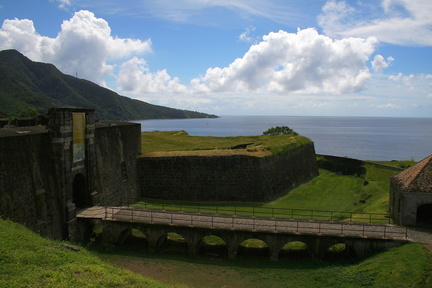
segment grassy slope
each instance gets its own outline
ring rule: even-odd
[[[281,208],[293,208],[317,210],[342,211],[351,211],[353,204],[359,199],[363,182],[363,178],[352,176],[340,176],[326,170],[321,169],[319,176],[293,190],[287,195],[267,205],[267,206]]]
[[[0,287],[147,287],[162,288],[167,286],[128,271],[114,267],[83,249],[78,252],[65,248],[62,243],[45,239],[18,224],[0,219]]]
[[[376,213],[386,213],[388,209],[388,205],[390,185],[389,176],[399,173],[395,171],[377,167],[370,165],[365,165],[366,169],[366,175],[359,177],[347,175],[343,176],[321,169],[319,176],[291,191],[288,195],[273,202],[267,205],[268,207],[289,208],[303,207],[300,209],[339,211]],[[363,184],[367,181],[367,185]]]

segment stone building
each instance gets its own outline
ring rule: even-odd
[[[432,155],[429,156],[413,166],[390,178],[390,183],[391,187],[390,192],[390,210],[393,220],[400,225],[415,226],[432,226]]]

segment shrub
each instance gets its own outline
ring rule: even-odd
[[[287,134],[295,136],[299,134],[292,129],[287,126],[275,126],[277,127],[272,127],[268,129],[269,130],[263,132],[263,135],[282,135]]]

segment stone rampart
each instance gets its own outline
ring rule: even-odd
[[[264,157],[257,157],[244,155],[224,156],[188,156],[166,157],[142,157],[138,159],[138,175],[141,192],[140,196],[146,198],[195,201],[248,201],[257,202],[270,200],[287,189],[318,174],[318,169],[316,163],[314,145],[310,143],[285,152]]]
[[[141,150],[141,128],[139,124],[120,122],[110,122],[96,125],[95,137],[97,164],[97,171],[96,188],[100,196],[94,204],[109,205],[115,206],[120,205],[126,199],[137,199],[139,190],[136,173],[136,160]]]
[[[61,226],[64,221],[63,209],[61,207],[61,195],[57,194],[61,179],[57,179],[56,174],[54,158],[51,150],[51,140],[48,131],[39,127],[30,127],[25,130],[20,130],[8,131],[11,133],[5,137],[0,137],[0,217],[7,218],[23,224],[42,235],[62,239],[64,234],[64,227]]]
[[[59,152],[72,150],[72,137],[55,136],[44,126],[39,126],[4,129],[0,129],[0,217],[14,221],[25,225],[32,230],[50,238],[59,239],[71,238],[73,233],[70,223],[74,221],[76,209],[82,208],[89,205],[120,205],[123,199],[137,197],[136,159],[140,150],[141,129],[139,124],[120,122],[98,123],[86,129],[94,129],[94,138],[87,138],[88,146],[94,145],[94,149],[86,149],[86,156],[83,166],[76,167],[71,158],[71,154]],[[86,202],[76,197],[91,199]],[[81,190],[85,192],[76,194],[76,190]]]

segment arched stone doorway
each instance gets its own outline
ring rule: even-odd
[[[73,184],[73,202],[77,208],[82,208],[91,207],[92,205],[90,196],[88,190],[87,186],[87,182],[83,174],[79,173],[74,177]]]
[[[421,205],[417,208],[417,215],[416,224],[419,226],[432,226],[432,202],[431,204],[427,204]]]

